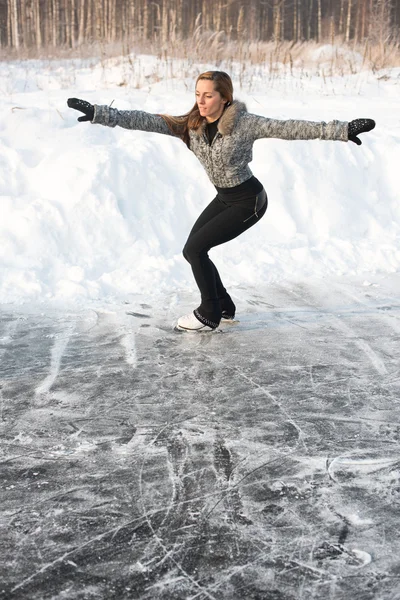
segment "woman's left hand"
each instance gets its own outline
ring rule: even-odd
[[[94,115],[94,106],[87,101],[75,98],[68,98],[67,103],[68,107],[72,108],[81,112],[85,115],[77,118],[79,122],[89,121],[93,121]]]
[[[363,118],[364,119],[357,119],[349,122],[348,127],[348,139],[358,145],[362,144],[361,140],[357,136],[361,133],[371,131],[375,126],[375,121],[371,119],[367,119]]]

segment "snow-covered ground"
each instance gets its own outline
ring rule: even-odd
[[[109,128],[76,121],[78,114],[66,106],[67,98],[73,96],[121,108],[181,114],[192,106],[194,81],[200,71],[213,65],[168,64],[143,55],[130,61],[115,59],[100,63],[76,61],[49,63],[36,61],[0,64],[0,303],[66,303],[86,306],[128,301],[137,293],[149,296],[196,289],[189,266],[180,253],[193,221],[216,193],[197,160],[180,141],[167,136]],[[373,117],[378,124],[374,131],[362,136],[363,146],[338,142],[261,140],[254,145],[253,173],[264,183],[269,197],[269,209],[260,224],[229,244],[211,251],[227,287],[254,286],[283,280],[350,275],[368,279],[375,273],[398,273],[400,266],[400,203],[399,199],[400,131],[400,69],[328,79],[302,72],[272,76],[265,67],[248,67],[244,73],[236,66],[231,69],[237,98],[246,101],[249,111],[279,119],[348,120],[359,117]]]

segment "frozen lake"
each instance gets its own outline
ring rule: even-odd
[[[196,297],[169,298],[162,312],[142,299],[114,309],[59,312],[3,306],[0,322],[1,430],[1,592],[6,599],[221,599],[238,600],[361,599],[400,598],[400,342],[400,275],[375,276],[369,282],[347,278],[271,285],[268,290],[235,289],[239,323],[212,334],[178,334],[161,322],[166,313],[174,320]]]

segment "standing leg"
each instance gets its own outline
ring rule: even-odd
[[[192,237],[203,227],[217,216],[229,208],[228,205],[222,202],[217,196],[204,210],[198,218],[192,228],[185,246],[183,250],[183,254],[186,260],[190,263],[190,259],[187,253],[187,247]],[[209,266],[213,271],[212,277],[214,278],[216,291],[216,297],[219,302],[221,311],[232,317],[234,316],[236,308],[232,300],[224,286],[218,271],[213,262],[209,258]]]
[[[252,198],[245,205],[225,204],[216,198],[205,210],[199,218],[192,230],[187,241],[183,252],[185,257],[191,264],[194,277],[201,293],[201,303],[194,315],[201,321],[206,323],[213,327],[218,326],[222,312],[220,294],[227,294],[215,266],[209,258],[208,253],[210,249],[233,239],[254,225],[264,214],[267,207],[266,202],[258,212],[253,208],[257,205],[259,194],[256,199]]]
[[[233,318],[235,314],[236,308],[234,303],[232,299],[225,288],[222,282],[218,271],[211,259],[210,262],[215,271],[216,290],[222,316]]]

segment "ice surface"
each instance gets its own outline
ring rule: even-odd
[[[256,289],[235,288],[239,323],[214,334],[174,333],[175,312],[195,301],[192,293],[170,298],[167,307],[151,306],[138,296],[135,302],[108,310],[40,313],[29,310],[3,310],[0,322],[1,352],[1,563],[3,597],[33,600],[48,598],[235,599],[251,598],[296,600],[300,598],[370,599],[399,597],[400,405],[400,276],[373,276],[368,287],[362,278],[298,281]]]

